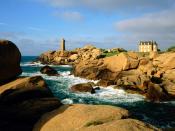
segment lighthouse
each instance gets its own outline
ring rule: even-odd
[[[66,39],[62,38],[60,44],[60,49],[61,51],[65,51],[65,40]]]

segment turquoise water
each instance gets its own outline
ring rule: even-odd
[[[29,63],[32,61],[36,59],[36,57],[22,57],[22,61],[21,64],[23,71],[23,76],[31,76],[40,75],[45,79],[49,87],[52,91],[54,95],[60,99],[63,103],[68,104],[76,103],[95,104],[100,104],[111,105],[115,106],[122,107],[129,110],[131,113],[133,118],[135,118],[154,125],[161,128],[175,127],[175,103],[174,101],[170,102],[156,103],[145,102],[144,97],[136,94],[129,94],[121,90],[114,89],[111,87],[106,88],[102,88],[94,94],[87,93],[83,93],[77,94],[78,93],[73,93],[69,90],[72,85],[79,83],[87,82],[90,80],[83,79],[78,77],[74,77],[74,76],[70,74],[72,68],[69,66],[51,66],[54,68],[62,75],[58,77],[54,76],[48,76],[41,74],[40,73],[39,71],[43,65],[39,63],[31,64]],[[98,81],[94,81],[92,82],[96,82]]]

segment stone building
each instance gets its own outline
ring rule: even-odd
[[[158,50],[158,43],[157,45],[156,41],[140,41],[139,46],[139,52],[157,52]]]
[[[65,51],[65,40],[63,39],[61,39],[60,48],[61,51]]]

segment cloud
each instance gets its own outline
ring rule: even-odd
[[[84,5],[92,8],[100,10],[104,10],[108,11],[109,10],[126,11],[131,10],[129,11],[136,10],[153,9],[157,9],[166,8],[170,6],[171,6],[172,3],[169,3],[174,1],[172,0],[92,0],[86,1],[88,0],[83,0]]]
[[[53,14],[57,17],[63,18],[64,20],[71,21],[82,21],[84,19],[80,12],[74,11],[67,11],[65,12],[56,12]]]
[[[124,20],[114,23],[117,31],[122,33],[122,36],[121,34],[120,38],[128,40],[134,42],[132,41],[141,40],[155,40],[159,41],[162,48],[166,48],[171,45],[175,42],[175,19],[174,15],[175,9],[174,8],[167,10],[156,13],[147,14],[142,16],[142,17]]]
[[[172,10],[168,10],[157,13],[149,14],[145,15],[141,17],[127,20],[124,20],[116,23],[116,26],[118,30],[123,31],[135,32],[135,33],[139,32],[150,33],[150,32],[155,33],[161,33],[168,32],[170,33],[175,32],[175,19],[174,15],[175,9],[170,9]]]
[[[151,9],[164,9],[169,7],[173,5],[171,4],[174,3],[174,0],[39,0],[41,1],[51,5],[51,6],[61,8],[77,8],[75,7],[83,8],[87,8],[91,9],[106,10],[106,11],[113,10],[122,10],[124,11],[129,9],[130,10],[145,9],[145,8],[150,10]]]

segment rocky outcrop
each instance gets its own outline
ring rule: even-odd
[[[112,85],[116,85],[115,88],[121,88],[129,92],[142,94],[152,101],[160,101],[171,98],[174,99],[174,86],[175,80],[174,82],[175,72],[175,53],[173,52],[158,54],[158,52],[150,52],[150,54],[139,53],[133,52],[121,52],[117,49],[107,50],[99,49],[90,45],[88,45],[82,48],[78,48],[73,51],[65,52],[60,53],[59,51],[54,52],[50,52],[49,55],[43,55],[49,57],[49,62],[50,58],[52,63],[63,64],[69,63],[73,65],[73,69],[72,73],[76,76],[92,80],[99,80],[98,85],[106,87]],[[106,53],[110,53],[114,53],[112,56],[108,55],[103,55]],[[64,62],[58,62],[62,60]],[[169,82],[164,83],[168,80]],[[119,53],[114,52],[116,51]]]
[[[129,113],[127,110],[117,107],[102,105],[88,105],[76,104],[74,105],[65,105],[59,108],[59,109],[52,112],[48,113],[41,118],[35,126],[33,130],[36,131],[42,131],[55,130],[59,129],[61,131],[72,131],[76,130],[81,131],[108,131],[106,130],[113,131],[138,131],[158,131],[160,130],[148,124],[142,122],[138,120],[131,119],[127,118],[129,117]]]
[[[4,84],[4,83],[16,78],[18,76],[22,73],[22,71],[20,67],[21,54],[19,50],[15,44],[10,41],[6,40],[0,40],[0,85]]]
[[[149,57],[150,59],[154,59],[159,56],[158,52],[155,52],[153,51],[149,53]]]
[[[91,126],[87,128],[82,128],[82,130],[87,131],[108,131],[106,130],[115,131],[160,131],[162,130],[158,129],[155,127],[146,123],[142,122],[138,120],[132,119],[121,119],[123,120],[118,120],[107,123],[102,124],[98,125],[98,124],[95,126]],[[114,126],[115,125],[117,126]]]
[[[153,60],[153,65],[159,67],[160,69],[167,70],[175,69],[175,53],[166,53],[162,54],[157,57]]]
[[[138,59],[134,59],[136,58],[130,55],[132,54],[129,55],[125,53],[120,53],[119,55],[111,56],[113,57],[108,57],[104,59],[104,64],[107,68],[108,69],[112,71],[113,72],[124,71],[122,70],[136,69],[138,67],[139,61]]]
[[[154,84],[150,82],[148,85],[148,89],[146,95],[146,97],[148,100],[156,102],[157,100],[157,102],[165,100],[168,100],[168,96],[167,95],[163,90],[159,84]]]
[[[121,76],[122,71],[129,70],[136,68],[137,68],[138,64],[139,64],[139,60],[137,59],[135,59],[124,53],[121,53],[121,54],[110,57],[109,57],[102,59],[91,61],[82,61],[77,64],[75,64],[73,71],[74,75],[90,79],[99,80],[99,79],[104,80],[100,82],[107,83],[104,81],[109,80],[112,82],[106,82],[108,83],[115,84],[116,79],[119,79]],[[109,85],[111,84],[106,84]]]
[[[175,64],[173,64],[175,61],[174,56],[175,58],[175,53],[171,53],[157,54],[153,57],[147,56],[144,57],[136,53],[132,52],[124,52],[126,53],[121,53],[118,55],[116,55],[109,57],[101,59],[97,59],[92,61],[81,61],[78,63],[74,65],[73,74],[76,76],[94,80],[100,80],[98,84],[99,86],[103,86],[105,87],[111,85],[116,85],[115,88],[121,88],[131,93],[138,93],[144,95],[148,99],[152,101],[161,101],[165,100],[174,99],[174,86],[173,86],[175,82],[174,79],[175,75],[174,66]],[[168,81],[170,82],[165,82]]]
[[[173,82],[175,82],[175,78],[174,80],[175,76],[175,69],[170,70],[162,71],[157,72],[165,78],[163,79],[167,79]]]
[[[69,57],[69,61],[73,62],[77,60],[79,56],[77,55],[79,54],[74,54]]]
[[[90,83],[80,83],[82,84],[78,84],[74,85],[70,88],[72,92],[86,92],[95,93],[95,89],[94,89],[92,84]]]
[[[16,45],[9,41],[4,40],[3,42],[1,39],[0,44],[0,98],[0,130],[5,131],[18,131],[16,130],[22,131],[20,130],[31,131],[33,127],[33,126],[40,117],[45,113],[53,110],[61,106],[62,105],[60,101],[53,96],[52,93],[48,87],[44,80],[41,76],[27,77],[18,77],[21,73],[22,72],[20,66],[21,54],[19,50],[16,46]]]
[[[33,127],[33,126],[40,117],[45,113],[53,110],[61,106],[62,105],[60,101],[58,99],[54,98],[51,92],[47,86],[47,85],[41,76],[35,76],[33,77],[29,77],[19,78],[9,83],[5,84],[2,86],[0,86],[0,118],[1,116],[0,123],[0,130],[20,130],[31,131]]]
[[[100,58],[100,56],[102,53],[101,49],[99,49],[91,45],[88,45],[80,49],[75,50],[78,52],[78,53],[80,57],[80,60],[86,61],[84,60],[91,61],[97,59],[99,56]]]
[[[38,59],[39,59],[39,61],[45,64],[49,64],[62,65],[71,65],[75,63],[79,63],[78,62],[83,60],[84,61],[94,60],[98,58],[99,58],[102,53],[101,49],[99,49],[91,45],[88,45],[82,48],[78,48],[72,51],[49,51],[44,53],[40,55]]]
[[[46,64],[51,64],[62,65],[69,64],[68,59],[68,57],[72,55],[73,53],[74,55],[74,52],[62,51],[50,51],[46,52],[40,55],[38,59],[41,63]]]
[[[111,85],[115,85],[114,81],[106,80],[101,80],[96,84],[99,86],[107,87]]]
[[[49,76],[59,76],[58,72],[53,68],[49,66],[45,66],[41,68],[40,71],[42,74],[47,74]]]
[[[33,77],[19,78],[13,81],[2,86],[0,86],[1,102],[10,103],[19,102],[24,100],[33,98],[48,97],[53,97],[52,93],[51,92],[47,86],[45,82],[41,76],[35,76]],[[29,94],[31,95],[28,95]]]
[[[104,63],[103,62],[102,60],[95,60],[90,62],[88,61],[82,61],[77,64],[74,65],[73,70],[74,71],[72,71],[75,76],[77,76],[89,79],[98,79],[98,75],[100,77],[102,77],[104,73],[102,73],[100,74],[99,70],[103,68],[100,66]]]
[[[165,90],[170,97],[175,98],[175,82],[169,81],[171,80],[167,80],[163,82],[163,86]]]

